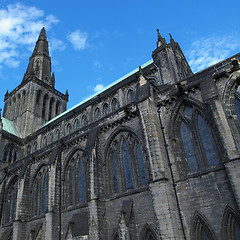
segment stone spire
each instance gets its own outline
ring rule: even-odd
[[[39,54],[43,54],[48,57],[49,57],[48,41],[47,40],[46,31],[44,27],[41,30],[40,34],[36,43],[36,45],[32,55],[31,58]]]
[[[51,59],[49,55],[49,50],[46,32],[44,26],[41,30],[32,55],[29,60],[29,64],[26,72],[23,78],[23,82],[31,78],[35,77],[39,80],[49,85],[54,88],[55,82],[56,81],[52,81],[51,76]]]

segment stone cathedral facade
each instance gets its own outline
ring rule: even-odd
[[[51,70],[51,61],[45,29],[43,27],[38,39],[21,84],[4,96],[5,106],[0,121],[0,240],[58,240],[62,239],[103,240],[171,240],[175,239],[192,240],[240,240],[240,90],[240,53],[197,73],[193,74],[177,42],[171,36],[168,44],[158,31],[157,47],[152,53],[152,60],[118,80],[98,94],[67,110],[68,92],[64,94],[55,89],[55,77]]]

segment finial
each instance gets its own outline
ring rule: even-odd
[[[158,35],[158,41],[161,41],[162,43],[163,39],[159,31],[159,29],[157,29]]]
[[[68,91],[67,89],[65,95],[68,99],[69,93],[68,95]]]
[[[160,35],[159,29],[157,29],[158,37],[157,47],[159,47],[164,44],[166,44],[165,38],[162,38],[161,33]]]
[[[173,39],[171,34],[169,33],[170,38],[170,42],[174,42],[174,39]]]
[[[142,69],[140,65],[139,67],[139,71],[142,76]]]
[[[9,95],[8,94],[8,91],[7,89],[5,96]]]

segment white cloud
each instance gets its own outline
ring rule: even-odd
[[[222,36],[224,37],[217,36],[213,36],[206,38],[201,38],[195,41],[191,44],[191,49],[186,52],[186,55],[189,60],[189,63],[193,71],[193,72],[197,72],[206,68],[232,55],[236,49],[240,47],[240,44],[239,37],[234,35],[231,35],[227,36]]]
[[[102,65],[101,64],[99,61],[95,60],[93,63],[94,68],[101,68]]]
[[[66,47],[65,43],[61,40],[59,39],[53,38],[52,37],[49,45],[50,51],[60,50],[61,51],[65,49]]]
[[[53,24],[56,24],[59,20],[55,16],[51,15],[45,16],[43,11],[33,6],[26,6],[22,4],[18,3],[17,4],[9,5],[5,8],[0,10],[0,64],[10,67],[18,67],[20,61],[20,57],[25,53],[26,49],[31,49],[32,52],[35,43],[42,27],[44,23],[47,29],[51,28]]]
[[[67,36],[68,40],[72,43],[74,49],[77,50],[81,50],[86,48],[87,46],[87,40],[88,36],[86,32],[81,32],[81,31],[77,29],[76,31],[72,32]]]
[[[104,89],[104,85],[102,84],[98,84],[94,87],[94,91],[95,93],[103,90]]]

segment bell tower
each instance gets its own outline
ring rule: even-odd
[[[6,94],[4,99],[5,103],[3,116],[13,122],[21,137],[25,137],[37,130],[47,122],[66,110],[68,99],[68,91],[65,95],[55,89],[55,76],[53,72],[51,75],[51,59],[49,55],[49,50],[47,37],[45,28],[42,28],[31,57],[30,57],[28,66],[26,72],[20,85],[11,92]]]
[[[193,74],[191,69],[178,43],[174,41],[170,33],[170,43],[167,43],[165,39],[161,35],[158,29],[157,28],[158,36],[157,47],[153,52],[152,54],[153,60],[155,64],[158,68],[160,73],[161,78],[164,84],[169,84],[177,82],[182,80],[192,75]]]

